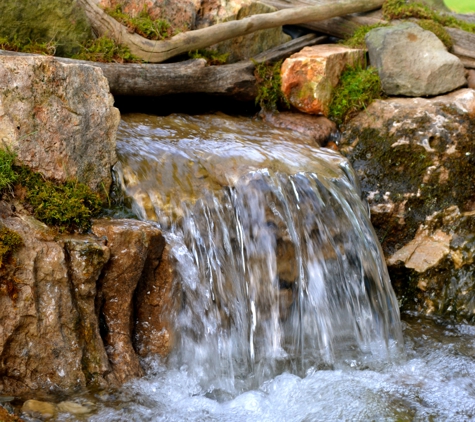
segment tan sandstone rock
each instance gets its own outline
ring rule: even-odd
[[[362,63],[364,58],[364,51],[359,49],[353,49],[339,45],[328,45],[307,46],[301,51],[293,55],[284,61],[281,71],[282,81],[282,91],[291,104],[303,113],[328,115],[332,89],[338,84],[341,73],[346,66]]]
[[[57,416],[57,410],[56,406],[52,403],[35,400],[27,400],[23,405],[21,409],[22,413],[24,413],[32,417],[39,418],[42,420],[48,420],[53,418]]]
[[[20,235],[24,244],[2,268],[0,283],[0,395],[30,394],[35,391],[45,393],[71,393],[89,386],[103,388],[114,387],[127,380],[142,373],[132,342],[135,325],[141,325],[134,320],[133,309],[141,306],[136,300],[137,284],[142,292],[155,289],[152,302],[140,314],[145,320],[151,315],[155,318],[164,308],[156,305],[165,301],[160,295],[170,289],[172,279],[161,263],[164,240],[155,225],[133,220],[95,220],[94,231],[99,235],[66,235],[58,236],[44,225],[33,218],[15,214],[12,207],[0,201],[0,225],[4,225]],[[172,343],[162,324],[160,349],[166,354]],[[155,352],[137,342],[136,348],[145,355]],[[145,334],[140,340],[150,341]]]
[[[32,57],[0,56],[0,142],[11,147],[17,154],[19,161],[49,178],[64,181],[70,178],[76,178],[97,191],[108,191],[111,184],[111,167],[117,160],[115,150],[115,137],[120,118],[119,111],[113,107],[113,99],[109,91],[108,83],[101,70],[92,66],[60,63],[51,57],[36,56]]]
[[[132,336],[134,328],[134,294],[144,271],[146,264],[158,266],[160,256],[164,246],[164,240],[160,230],[152,224],[133,220],[98,220],[93,224],[92,231],[96,236],[105,238],[111,255],[109,262],[104,266],[103,276],[99,281],[97,302],[106,327],[105,342],[108,356],[115,376],[122,383],[132,378],[144,375],[132,343]],[[146,268],[147,272],[153,270]]]

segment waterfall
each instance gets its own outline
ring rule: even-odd
[[[144,219],[157,221],[165,233],[176,268],[176,285],[174,291],[174,308],[169,310],[177,341],[168,363],[177,367],[187,367],[213,395],[235,394],[255,387],[285,371],[303,376],[309,369],[338,368],[344,366],[366,368],[397,358],[402,350],[402,337],[397,300],[392,290],[380,247],[370,222],[367,208],[361,200],[357,180],[348,162],[336,152],[317,148],[306,138],[297,139],[294,132],[273,129],[261,122],[217,115],[197,117],[183,116],[159,117],[126,115],[119,130],[118,150],[120,161],[118,178],[135,214]]]

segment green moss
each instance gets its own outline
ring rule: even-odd
[[[367,33],[376,28],[388,26],[388,24],[379,23],[372,25],[363,25],[357,28],[357,30],[353,33],[351,37],[346,38],[345,40],[341,41],[341,43],[351,48],[359,48],[366,49],[365,37]]]
[[[263,110],[272,111],[274,112],[278,110],[278,105],[281,104],[288,109],[290,105],[287,99],[284,95],[281,88],[281,73],[280,73],[282,61],[277,62],[272,64],[266,62],[262,63],[254,62],[255,66],[254,75],[256,79],[257,87],[257,94],[255,103],[260,105]]]
[[[45,42],[40,42],[28,40],[23,43],[19,41],[15,38],[12,41],[4,37],[0,37],[0,49],[10,51],[27,53],[49,55],[54,55],[57,47],[57,43],[53,41]]]
[[[99,195],[95,193],[87,186],[76,181],[69,181],[65,183],[56,183],[52,181],[44,179],[41,174],[32,171],[26,167],[15,167],[18,174],[18,183],[27,189],[26,199],[33,209],[33,213],[36,218],[48,225],[57,227],[61,231],[73,231],[75,230],[84,231],[89,229],[91,225],[91,218],[98,215],[102,208],[102,202]]]
[[[382,94],[380,80],[377,70],[371,67],[364,69],[360,67],[349,67],[341,74],[339,83],[333,92],[329,113],[330,118],[339,124],[343,123],[360,111],[364,109],[374,100],[380,98]]]
[[[416,22],[422,29],[427,30],[433,33],[443,42],[445,46],[449,49],[453,46],[453,42],[451,36],[447,32],[442,25],[432,20],[421,19],[416,21]]]
[[[93,37],[89,22],[82,7],[78,6],[77,0],[1,0],[0,5],[0,37],[4,37],[11,41],[15,40],[22,45],[27,45],[33,40],[46,45],[53,44],[57,45],[56,54],[69,57],[77,51],[80,45]]]
[[[202,49],[198,50],[193,50],[188,53],[189,57],[193,59],[197,59],[204,58],[207,62],[208,65],[222,65],[226,63],[229,55],[229,53],[221,54],[217,51],[212,49]]]
[[[122,11],[122,5],[118,5],[114,8],[106,8],[105,12],[125,26],[131,31],[151,40],[163,40],[171,37],[175,33],[171,25],[167,20],[161,19],[153,20],[148,13],[146,5],[137,17],[132,17]]]
[[[4,226],[0,228],[0,268],[4,266],[5,262],[10,258],[11,254],[17,250],[23,245],[23,241],[20,235],[14,231]]]
[[[75,59],[108,63],[108,62],[125,63],[141,62],[141,60],[132,54],[127,46],[116,44],[115,41],[107,37],[104,36],[88,42],[81,47],[81,51],[72,57]]]
[[[443,26],[461,29],[465,31],[475,33],[475,24],[460,20],[450,15],[440,13],[437,11],[422,3],[416,2],[412,2],[408,3],[404,0],[386,0],[382,7],[384,18],[388,20],[396,20],[414,18],[424,20],[431,20]]]
[[[11,189],[13,185],[17,179],[17,175],[13,168],[14,162],[16,157],[15,153],[8,148],[0,148],[0,190],[3,190],[7,188]]]

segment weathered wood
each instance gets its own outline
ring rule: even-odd
[[[456,55],[461,59],[465,66],[465,67],[474,68],[475,60],[475,34],[464,31],[459,29],[451,28],[446,28],[454,43],[451,52]]]
[[[362,25],[370,25],[385,22],[382,17],[382,12],[380,9],[371,12],[348,15],[299,25],[310,30],[326,34],[343,39],[349,37]],[[302,7],[314,4],[321,4],[323,0],[294,0],[290,1],[284,0],[262,0],[264,3],[274,7],[279,10],[295,7]]]
[[[53,59],[65,63],[80,63],[100,67],[108,80],[113,95],[130,96],[160,96],[169,94],[190,93],[204,93],[212,95],[232,96],[238,99],[248,100],[256,98],[256,85],[253,71],[255,66],[253,61],[248,60],[229,65],[217,66],[206,66],[206,61],[202,59],[166,64],[117,64],[92,62],[56,57]],[[266,62],[273,62],[283,59],[307,46],[323,43],[328,39],[324,37],[319,37],[314,34],[309,34],[303,37],[293,40],[258,55],[253,59],[256,63]],[[0,50],[0,55],[32,56],[31,54],[17,53]]]
[[[244,19],[225,22],[201,29],[181,33],[167,40],[159,41],[148,40],[134,33],[129,33],[127,28],[108,15],[96,5],[95,0],[77,0],[82,5],[95,31],[100,35],[108,35],[120,43],[128,46],[132,53],[146,61],[153,63],[159,63],[178,55],[193,50],[207,47],[225,40],[249,34],[259,30],[272,28],[286,24],[301,24],[329,19],[335,17],[360,12],[365,12],[379,8],[385,0],[341,0],[337,2],[327,2],[316,5],[301,7],[295,7],[271,13],[254,15]]]

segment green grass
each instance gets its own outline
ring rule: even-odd
[[[452,10],[459,13],[475,13],[475,1],[473,0],[445,0],[445,4]]]
[[[98,215],[102,209],[102,201],[99,195],[93,191],[87,186],[74,180],[63,183],[59,183],[46,179],[41,175],[24,166],[14,164],[16,156],[13,152],[6,148],[0,148],[0,193],[8,195],[14,186],[17,199],[25,203],[35,217],[46,224],[57,228],[60,232],[85,231],[91,227],[91,218]],[[3,253],[1,248],[5,246],[0,246],[0,254]]]
[[[380,80],[377,69],[370,67],[364,69],[360,67],[349,67],[341,74],[339,83],[333,92],[332,100],[330,107],[329,117],[338,124],[344,123],[356,114],[367,107],[373,100],[381,98],[382,94]]]

